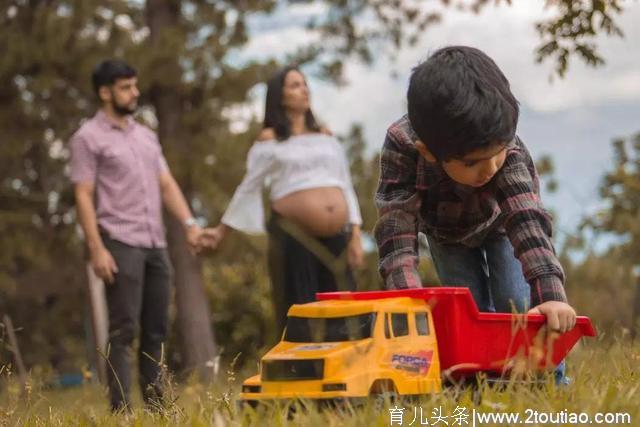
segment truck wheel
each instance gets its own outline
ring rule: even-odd
[[[398,401],[398,392],[396,387],[393,381],[389,379],[385,379],[383,380],[376,380],[372,385],[370,389],[370,396],[373,400],[376,408],[383,408],[386,403],[392,403]]]

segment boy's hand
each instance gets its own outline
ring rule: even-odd
[[[553,332],[564,333],[570,330],[575,326],[576,320],[576,314],[574,309],[567,303],[556,301],[547,301],[529,310],[527,314],[542,314],[546,316],[546,324],[548,329]]]

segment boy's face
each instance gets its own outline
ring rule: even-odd
[[[475,150],[461,157],[441,162],[443,169],[451,179],[461,184],[476,187],[480,187],[488,183],[503,165],[506,158],[507,148],[507,143],[499,143],[486,148]],[[435,159],[428,151],[422,142],[418,141],[416,144],[418,150],[427,161],[433,162]]]
[[[459,159],[454,159],[442,162],[442,166],[449,177],[458,183],[475,187],[480,187],[488,183],[503,165],[506,157],[506,149],[505,144],[500,144],[477,150],[471,152]]]

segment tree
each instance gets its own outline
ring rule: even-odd
[[[625,266],[627,271],[635,275],[636,286],[632,304],[632,312],[630,328],[632,337],[637,335],[638,322],[640,315],[640,132],[626,140],[621,138],[613,141],[614,159],[613,169],[605,175],[600,190],[600,195],[607,205],[600,212],[585,221],[582,228],[590,228],[598,232],[610,233],[618,237],[616,242],[603,258],[615,256]],[[620,287],[621,283],[615,283],[616,287]]]
[[[90,0],[76,3],[35,1],[3,2],[0,8],[0,45],[3,55],[0,65],[0,127],[2,131],[0,156],[0,312],[10,312],[16,326],[25,328],[18,338],[25,348],[40,350],[23,352],[28,365],[45,363],[67,350],[77,356],[80,345],[61,346],[60,336],[82,336],[82,295],[79,291],[82,280],[82,248],[75,232],[72,194],[65,168],[68,160],[68,151],[64,143],[91,109],[93,96],[88,79],[92,68],[99,59],[135,47],[129,33],[113,22],[113,16],[132,12],[126,3],[114,4],[112,9],[100,7],[101,2]],[[51,322],[48,316],[57,316],[63,321]]]
[[[342,69],[341,56],[353,53],[365,63],[371,63],[381,50],[393,57],[402,47],[415,45],[428,28],[439,23],[443,18],[444,9],[452,7],[473,13],[480,13],[489,5],[512,5],[512,0],[462,0],[455,2],[444,0],[438,2],[395,0],[324,0],[327,10],[324,17],[313,18],[308,24],[309,28],[319,31],[323,40],[322,47],[310,50],[315,53],[325,52],[322,63],[325,74],[339,79]],[[575,56],[590,66],[604,65],[605,61],[598,51],[594,38],[599,34],[622,37],[622,29],[615,23],[615,15],[622,13],[622,2],[618,0],[546,0],[544,6],[555,11],[555,15],[534,24],[541,41],[534,53],[535,61],[540,62],[550,59],[555,62],[555,74],[562,78],[568,70],[570,58]],[[295,3],[310,3],[314,0],[299,0]],[[375,56],[372,52],[372,46],[377,51]],[[368,18],[374,22],[365,23]]]

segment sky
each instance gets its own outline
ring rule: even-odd
[[[363,65],[354,60],[346,63],[347,86],[339,87],[309,76],[314,113],[337,134],[346,133],[353,122],[363,124],[368,149],[372,153],[381,149],[387,126],[406,112],[405,96],[410,70],[431,52],[446,45],[461,44],[477,47],[493,58],[510,81],[512,91],[521,104],[521,114],[518,131],[535,158],[550,154],[555,164],[555,176],[560,185],[555,194],[542,193],[545,203],[556,215],[559,237],[574,231],[581,218],[592,214],[602,207],[598,194],[598,187],[603,176],[612,165],[612,138],[631,136],[640,129],[640,26],[634,24],[640,21],[640,1],[628,0],[622,2],[625,11],[617,20],[625,34],[624,38],[600,36],[597,40],[600,54],[606,61],[605,65],[595,69],[584,65],[576,58],[572,60],[566,77],[550,79],[554,64],[550,61],[538,65],[534,60],[534,50],[539,42],[534,23],[555,13],[552,9],[543,10],[542,1],[519,1],[510,6],[488,6],[479,16],[450,9],[444,11],[443,22],[426,30],[417,46],[401,50],[395,63],[381,55],[372,66]],[[283,8],[270,17],[257,17],[249,22],[253,37],[241,54],[247,57],[282,57],[293,45],[313,40],[314,36],[304,29],[303,22],[308,16],[324,12],[322,6],[312,4]],[[261,117],[265,89],[262,84],[254,90],[254,113]]]

